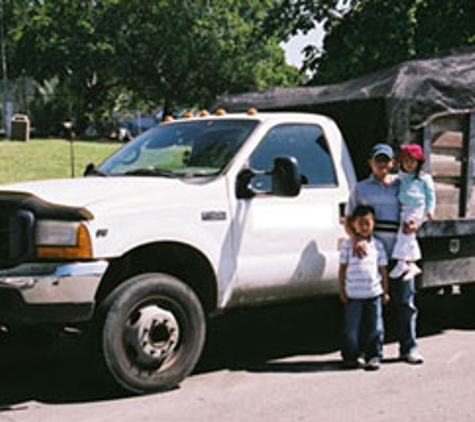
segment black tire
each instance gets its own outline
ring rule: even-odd
[[[156,273],[149,273],[133,277],[113,291],[106,301],[107,307],[104,314],[101,343],[103,356],[108,370],[115,380],[126,390],[136,393],[147,393],[167,390],[176,386],[192,372],[203,350],[206,330],[206,321],[200,301],[192,290],[179,280],[166,274]]]
[[[473,299],[475,296],[475,283],[467,283],[465,284],[461,284],[460,287],[461,292],[465,297],[469,299]]]
[[[460,289],[462,301],[462,304],[471,312],[473,309],[473,305],[475,298],[475,283],[471,282],[472,283],[466,283],[460,284]]]

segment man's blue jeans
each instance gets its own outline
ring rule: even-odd
[[[353,362],[359,357],[364,356],[367,361],[373,358],[382,359],[383,353],[384,331],[382,312],[382,301],[381,296],[369,299],[349,299],[345,308],[345,327],[342,354],[344,361]]]
[[[414,278],[408,281],[404,281],[401,279],[390,279],[391,301],[396,310],[399,327],[398,335],[399,345],[399,352],[402,357],[413,351],[417,351],[416,333],[417,319],[418,312],[415,303],[415,285]]]

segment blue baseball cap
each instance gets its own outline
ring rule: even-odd
[[[394,152],[391,146],[387,144],[380,143],[375,145],[372,149],[370,154],[371,158],[374,158],[379,155],[384,155],[390,159],[391,161],[394,157]]]

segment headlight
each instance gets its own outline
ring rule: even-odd
[[[42,246],[73,246],[77,244],[77,234],[80,222],[50,221],[42,221],[38,221],[36,236],[36,244]]]
[[[53,221],[45,220],[40,220],[37,225],[36,236],[36,255],[38,258],[55,259],[88,259],[92,257],[92,247],[89,233],[84,223],[80,222]]]

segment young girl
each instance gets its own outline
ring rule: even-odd
[[[395,246],[392,254],[392,258],[396,259],[397,263],[389,275],[392,278],[398,278],[404,275],[403,280],[409,280],[422,272],[415,262],[421,258],[421,252],[416,237],[416,233],[405,234],[403,231],[404,223],[410,220],[414,221],[419,228],[426,219],[430,221],[433,217],[435,208],[435,192],[432,177],[428,174],[423,174],[422,169],[425,159],[421,146],[414,144],[402,145],[400,159],[402,172],[400,174],[400,188],[398,197],[401,207],[401,211],[400,226]]]

